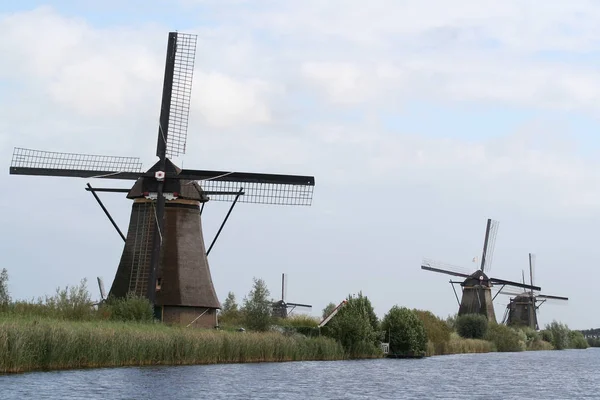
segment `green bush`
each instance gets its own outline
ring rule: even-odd
[[[423,322],[427,338],[432,344],[436,354],[441,354],[445,345],[450,339],[452,331],[446,322],[429,311],[419,310],[414,310],[419,319]]]
[[[588,337],[587,340],[588,345],[591,347],[600,347],[600,338]]]
[[[539,333],[541,339],[546,342],[551,343],[553,342],[553,336],[552,331],[548,330],[541,330]]]
[[[427,348],[427,336],[424,324],[415,311],[409,309],[404,307],[393,306],[385,316],[382,321],[382,328],[386,334],[387,341],[389,344],[391,353],[407,355],[425,355]]]
[[[526,350],[527,335],[522,331],[502,324],[490,324],[486,334],[485,339],[493,343],[498,352],[514,352]]]
[[[569,334],[569,348],[576,349],[585,349],[589,347],[589,345],[582,333],[578,331],[570,331]]]
[[[356,296],[349,295],[346,304],[341,307],[336,315],[321,329],[321,333],[339,341],[347,353],[350,358],[356,358],[375,357],[380,355],[381,351],[379,347],[380,340],[377,328],[379,324],[376,315],[368,298],[360,293]]]
[[[103,304],[99,308],[100,313],[106,318],[116,321],[126,321],[149,322],[153,321],[153,307],[147,298],[134,295],[135,294],[128,294],[126,298],[110,298]]]
[[[556,321],[554,321],[546,326],[546,330],[551,332],[551,342],[556,350],[561,350],[569,348],[569,331],[568,327],[564,324],[560,323]]]
[[[483,315],[479,314],[465,314],[457,317],[455,322],[456,330],[459,335],[464,338],[480,339],[484,338],[488,329],[488,322],[487,318]]]

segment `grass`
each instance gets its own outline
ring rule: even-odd
[[[494,344],[486,340],[476,339],[468,339],[460,337],[456,332],[452,332],[449,341],[435,345],[430,340],[428,343],[427,356],[442,355],[473,353],[486,353],[495,351]]]
[[[244,333],[209,330],[197,330],[146,323],[95,321],[76,322],[51,319],[8,316],[0,318],[0,373],[13,373],[40,370],[156,365],[174,365],[261,362],[273,362],[311,360],[337,360],[346,358],[344,351],[338,342],[325,337],[307,338],[300,335],[285,335],[273,332],[263,333]]]

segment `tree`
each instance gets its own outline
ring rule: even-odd
[[[269,300],[270,293],[263,279],[253,278],[254,283],[252,289],[244,299],[243,309],[244,319],[247,328],[252,330],[265,331],[269,329],[272,321],[272,301]]]
[[[552,344],[556,350],[561,350],[569,348],[569,331],[568,327],[564,324],[560,323],[556,321],[552,321],[552,323],[546,325],[546,330],[551,332],[551,336]]]
[[[457,317],[455,324],[456,330],[459,335],[464,338],[478,339],[482,339],[486,335],[488,327],[488,321],[485,315],[479,314],[465,314]]]
[[[323,329],[322,333],[339,341],[351,358],[373,355],[379,353],[379,337],[377,329],[378,321],[372,306],[368,298],[361,293],[357,296],[349,295],[346,304],[340,308],[338,312]]]
[[[423,322],[428,340],[431,341],[434,346],[437,353],[441,354],[446,343],[449,341],[452,330],[445,320],[441,319],[429,311],[415,309],[414,311],[422,322]]]
[[[7,270],[4,267],[0,273],[0,305],[5,305],[11,302],[11,298],[8,289],[8,281],[9,279]]]
[[[407,355],[415,355],[420,356],[425,354],[427,347],[427,337],[424,325],[416,312],[405,307],[399,307],[394,305],[384,317],[382,323],[382,327],[384,330],[390,346],[390,352]]]
[[[221,322],[234,324],[239,322],[240,316],[240,311],[234,293],[230,291],[227,297],[223,303],[223,306],[221,310],[219,318]]]
[[[322,314],[322,319],[324,319],[336,308],[336,304],[335,304],[332,302],[331,302],[323,309]]]
[[[223,307],[221,311],[224,314],[230,313],[234,312],[235,313],[239,311],[238,309],[238,305],[236,302],[235,294],[234,293],[230,291],[228,295],[223,304]]]

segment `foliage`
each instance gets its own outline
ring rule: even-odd
[[[600,338],[596,337],[588,337],[587,340],[588,345],[591,347],[600,347]]]
[[[456,330],[456,320],[458,316],[458,314],[456,313],[452,315],[450,315],[446,318],[445,322],[452,332]]]
[[[242,319],[242,313],[236,301],[235,294],[230,291],[227,297],[223,303],[223,306],[221,310],[219,315],[219,319],[221,324],[230,324],[235,325],[240,323]]]
[[[338,340],[346,351],[350,358],[360,358],[380,355],[379,345],[380,341],[378,332],[374,326],[378,326],[378,322],[372,306],[367,297],[359,293],[358,296],[349,295],[346,304],[340,308],[337,314],[322,329],[322,334]]]
[[[427,355],[444,355],[453,354],[476,353],[486,353],[494,351],[494,347],[491,342],[479,339],[466,339],[459,336],[456,332],[452,332],[449,341],[445,343],[441,349],[435,349],[432,344],[430,347],[428,344],[428,351]]]
[[[534,351],[543,350],[552,350],[553,347],[550,342],[543,340],[542,331],[538,332],[536,330],[529,327],[517,327],[524,333],[526,340],[526,350]]]
[[[488,327],[488,322],[487,318],[483,315],[479,314],[463,314],[465,315],[458,316],[455,323],[456,331],[461,337],[465,338],[478,339],[482,339],[486,334]]]
[[[332,302],[331,302],[323,309],[322,314],[322,319],[324,319],[338,306]]]
[[[11,299],[8,288],[8,282],[9,278],[7,270],[4,267],[0,273],[0,307],[4,307],[8,305],[11,301]]]
[[[554,321],[547,325],[546,326],[546,330],[551,332],[551,342],[556,350],[561,350],[569,348],[569,331],[568,327],[564,324]]]
[[[145,324],[104,321],[78,322],[22,317],[2,313],[0,320],[0,373],[77,368],[158,365],[172,365],[310,360],[333,360],[345,358],[344,350],[340,344],[329,338],[308,338],[298,335],[284,335],[277,333],[230,332],[179,327],[170,327],[160,324]]]
[[[496,351],[503,352],[514,352],[526,350],[527,335],[522,330],[500,324],[489,324],[485,338],[487,340],[494,344]]]
[[[295,314],[297,315],[292,315],[278,321],[278,324],[282,326],[296,328],[301,327],[305,327],[316,328],[320,321],[315,317],[309,315],[303,314]]]
[[[434,348],[434,353],[442,353],[445,345],[450,339],[452,331],[446,322],[429,311],[421,310],[414,310],[419,319],[423,322],[426,334],[428,340]]]
[[[152,322],[154,317],[152,303],[146,298],[129,293],[126,298],[110,298],[99,308],[99,312],[102,313],[104,318],[116,321],[127,321]]]
[[[253,278],[254,283],[252,288],[247,297],[244,298],[244,302],[242,310],[244,317],[245,326],[250,330],[261,331],[267,331],[272,323],[272,303],[269,299],[270,293],[263,279]]]
[[[589,345],[582,333],[580,331],[576,331],[572,330],[573,331],[569,331],[569,348],[576,349],[585,349],[589,347]]]
[[[416,312],[405,307],[399,307],[395,305],[388,312],[384,317],[382,323],[382,328],[386,335],[386,339],[390,346],[390,352],[393,353],[407,355],[424,355],[427,349],[427,336],[424,324]]]
[[[2,308],[4,312],[20,314],[35,315],[60,319],[73,320],[89,320],[97,317],[97,312],[94,310],[90,295],[86,286],[87,282],[84,278],[78,286],[71,287],[67,286],[63,289],[57,288],[55,295],[42,297],[38,298],[37,301],[15,301]]]
[[[541,339],[549,343],[553,343],[553,336],[552,331],[548,330],[541,330],[539,333]]]
[[[553,345],[549,342],[539,339],[540,340],[535,340],[531,342],[527,343],[527,351],[532,351],[554,350],[554,349]]]

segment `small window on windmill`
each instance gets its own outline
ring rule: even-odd
[[[162,278],[157,278],[156,285],[156,291],[161,290],[161,288]]]

